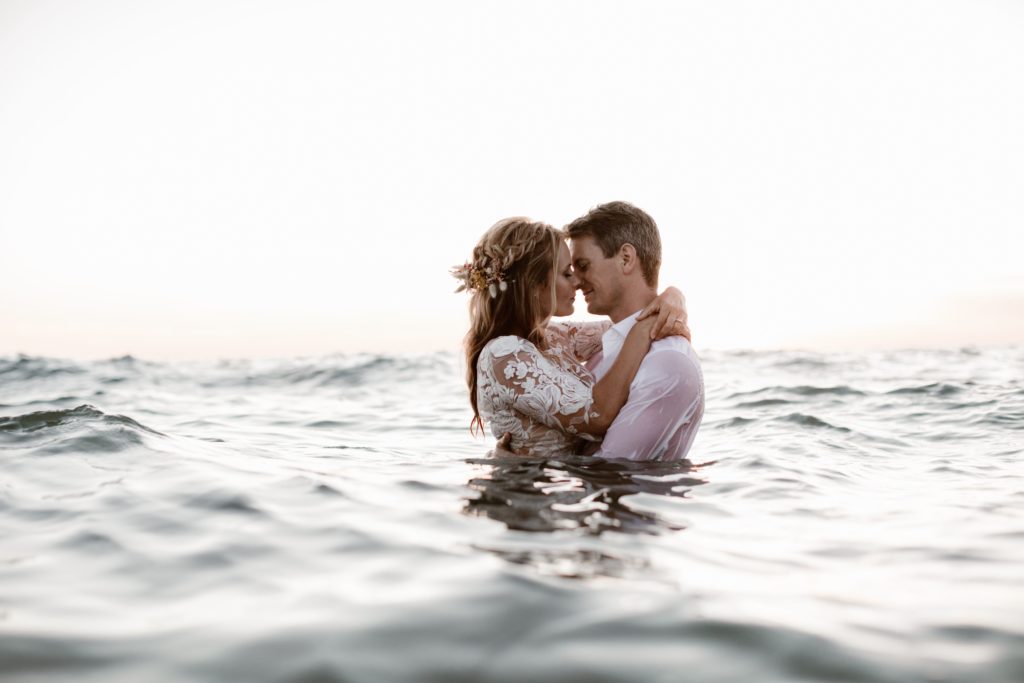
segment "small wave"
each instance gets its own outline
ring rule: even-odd
[[[932,383],[928,384],[909,387],[905,387],[886,392],[891,395],[930,395],[945,396],[957,394],[963,392],[965,388],[954,384],[944,383]]]
[[[772,392],[808,397],[826,396],[830,395],[839,396],[864,396],[865,392],[846,385],[827,386],[823,387],[808,385],[800,385],[796,386],[771,386],[749,391],[732,393],[728,398],[742,398],[761,395],[765,393]]]
[[[793,387],[789,390],[797,395],[806,396],[834,395],[847,396],[864,396],[865,392],[846,385],[838,385],[830,387],[802,386]]]
[[[787,422],[807,427],[822,428],[826,428],[844,432],[852,432],[849,428],[833,425],[821,419],[814,416],[800,413],[793,413],[779,418],[775,420]]]
[[[76,363],[54,359],[24,355],[20,355],[14,359],[0,358],[0,375],[5,382],[34,380],[53,376],[71,374],[81,374],[87,372],[86,368]]]
[[[833,364],[829,361],[821,358],[809,357],[797,357],[778,361],[774,365],[778,367],[793,369],[798,369],[802,368],[820,370]]]
[[[319,364],[305,364],[293,367],[281,369],[268,374],[267,378],[297,384],[310,383],[320,386],[339,384],[348,386],[362,384],[371,372],[389,369],[395,359],[387,357],[378,356],[369,358],[361,358],[352,364],[341,367],[332,367]]]
[[[32,449],[34,455],[47,455],[85,453],[91,454],[119,452],[129,448],[145,445],[146,436],[153,435],[161,437],[165,435],[124,415],[110,415],[90,405],[81,405],[73,409],[65,410],[43,411],[12,417],[0,417],[0,444]]]
[[[106,362],[110,364],[123,365],[134,365],[140,361],[137,358],[130,354],[127,354],[122,356],[109,358]]]
[[[1024,429],[1024,411],[1013,412],[1005,411],[995,411],[982,416],[975,420],[975,424],[986,425],[994,425],[1014,429]]]
[[[58,427],[70,424],[93,421],[111,425],[119,425],[141,430],[160,436],[165,435],[126,416],[107,414],[89,404],[84,404],[72,409],[51,411],[40,411],[12,417],[0,417],[0,431],[18,431],[28,433],[43,429]]]
[[[264,516],[265,512],[247,496],[233,491],[213,490],[190,496],[184,501],[187,506],[213,512],[229,512],[260,516]]]
[[[794,401],[783,399],[760,399],[760,400],[741,402],[735,405],[736,408],[752,408],[767,407],[792,404]]]
[[[406,357],[362,354],[276,362],[272,366],[255,367],[248,361],[221,364],[215,375],[201,383],[204,387],[276,385],[301,385],[319,387],[359,387],[373,383],[399,384],[408,381],[421,382],[432,376],[450,376],[456,372],[453,357],[448,354],[439,353]]]
[[[14,404],[0,404],[0,409],[15,408],[23,409],[30,406],[46,405],[49,406],[65,403],[80,402],[84,397],[81,395],[65,395],[50,399],[41,398]],[[102,390],[97,390],[91,393],[93,397],[103,396],[106,393]]]
[[[124,546],[109,534],[96,530],[87,529],[75,532],[67,538],[60,542],[59,547],[84,553],[93,553],[102,554],[120,551],[124,551]]]
[[[716,429],[724,429],[736,427],[741,427],[757,421],[757,418],[748,418],[740,416],[736,416],[727,420],[717,423],[712,426]]]

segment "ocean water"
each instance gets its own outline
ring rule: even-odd
[[[0,359],[0,678],[4,683],[122,681],[366,682],[837,681],[1024,682],[1024,347],[842,355],[795,352],[703,353],[708,398],[705,422],[688,463],[650,465],[583,459],[500,459],[490,455],[491,440],[471,437],[459,357],[453,353],[407,356],[350,355],[276,361],[160,363],[127,357],[86,363],[26,356]]]

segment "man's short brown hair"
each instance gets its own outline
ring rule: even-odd
[[[609,259],[616,254],[624,244],[630,244],[635,248],[642,270],[645,282],[652,287],[657,287],[658,274],[661,262],[661,243],[658,229],[652,217],[642,210],[626,202],[616,201],[600,205],[592,209],[585,215],[573,221],[565,228],[570,239],[588,236],[593,238],[600,247],[604,256]]]

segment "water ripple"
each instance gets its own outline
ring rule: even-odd
[[[839,354],[747,351],[706,353],[707,418],[688,463],[641,463],[573,457],[534,459],[488,454],[492,440],[472,438],[459,358],[451,353],[169,363],[125,357],[86,362],[23,356],[0,359],[0,678],[6,682],[142,680],[343,681],[672,681],[687,677],[721,681],[976,681],[1015,683],[1024,679],[1020,569],[1024,564],[1023,348]]]

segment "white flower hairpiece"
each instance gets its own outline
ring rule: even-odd
[[[499,292],[506,291],[508,282],[505,278],[505,274],[501,268],[500,260],[490,258],[490,262],[485,266],[481,266],[468,262],[450,269],[450,274],[462,283],[455,291],[456,293],[468,290],[473,291],[480,291],[487,290],[491,298],[496,298]]]

